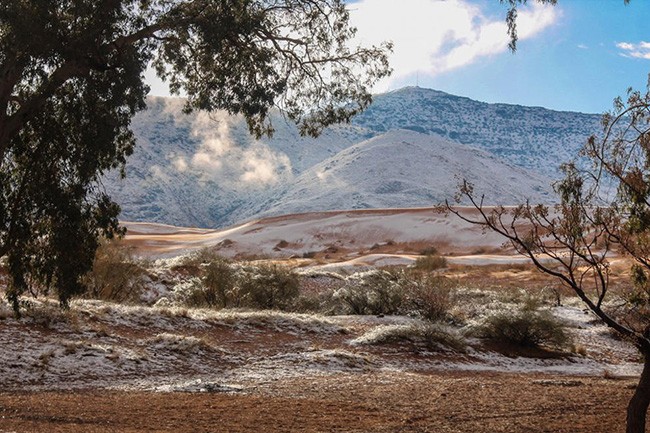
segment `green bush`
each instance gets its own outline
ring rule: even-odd
[[[541,311],[531,308],[523,308],[518,311],[500,313],[488,317],[479,331],[479,336],[495,341],[522,347],[533,347],[548,346],[558,348],[566,347],[570,340],[563,323],[556,318],[548,311]]]
[[[223,308],[231,306],[234,302],[233,295],[236,284],[235,272],[228,260],[214,255],[209,262],[202,267],[202,274],[201,283],[188,292],[184,302],[187,306],[196,307]]]
[[[243,308],[289,310],[293,309],[299,294],[299,280],[297,275],[292,271],[282,266],[274,265],[260,265],[240,267],[235,266],[225,259],[214,255],[208,262],[200,265],[200,278],[195,278],[180,287],[176,300],[189,307],[226,308]]]
[[[334,293],[334,297],[343,304],[344,312],[352,314],[372,314],[379,315],[400,313],[403,301],[403,292],[398,274],[381,270],[375,270],[366,272],[354,274],[346,279],[346,284]]]
[[[237,286],[233,293],[233,299],[235,306],[263,309],[272,309],[287,310],[291,309],[299,294],[299,280],[297,275],[292,271],[284,267],[273,264],[265,265],[241,268],[237,277]]]

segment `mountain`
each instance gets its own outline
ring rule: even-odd
[[[558,174],[556,165],[573,157],[589,135],[599,129],[599,115],[554,111],[536,107],[483,103],[433,90],[412,87],[376,96],[372,105],[351,123],[328,128],[317,139],[300,137],[295,127],[277,113],[272,117],[275,133],[273,137],[255,140],[250,137],[243,119],[223,113],[182,113],[183,100],[176,98],[149,98],[147,110],[137,115],[132,126],[139,143],[126,168],[127,178],[121,179],[113,172],[104,181],[107,190],[122,207],[123,220],[157,222],[184,226],[221,227],[260,216],[329,209],[419,206],[429,206],[454,195],[459,178],[468,177],[475,181],[490,203],[514,204],[529,198],[547,203],[552,199],[549,184]]]
[[[148,99],[148,109],[134,117],[132,128],[137,138],[137,146],[126,167],[126,179],[120,179],[116,172],[109,174],[104,183],[108,192],[122,207],[121,219],[135,221],[149,221],[187,226],[218,227],[234,223],[254,216],[264,209],[264,202],[280,187],[292,181],[296,175],[353,144],[372,136],[372,132],[352,125],[336,126],[328,129],[317,139],[300,137],[296,128],[279,115],[272,117],[276,131],[272,139],[253,140],[243,119],[222,113],[195,113],[187,115],[182,112],[183,99],[154,97]]]
[[[476,185],[477,191],[485,194],[490,203],[507,204],[517,203],[526,197],[535,202],[549,202],[553,198],[548,178],[525,169],[511,165],[490,153],[444,139],[438,136],[397,129],[351,146],[300,174],[274,202],[272,207],[262,214],[279,214],[290,208],[292,213],[326,210],[395,208],[432,206],[452,197],[462,177]]]
[[[439,135],[454,141],[482,149],[505,159],[512,164],[533,170],[553,178],[557,177],[559,164],[573,158],[589,136],[601,130],[600,115],[548,110],[544,108],[505,104],[490,104],[433,90],[414,87],[409,87],[377,96],[371,106],[354,119],[354,124],[377,133],[398,129],[408,129],[423,133]]]

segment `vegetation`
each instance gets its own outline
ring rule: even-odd
[[[401,311],[403,300],[403,292],[400,282],[400,278],[398,274],[380,270],[375,270],[362,273],[354,274],[347,279],[345,285],[341,289],[334,293],[334,297],[340,301],[344,307],[344,312],[351,314],[372,314],[376,315],[395,314]]]
[[[351,45],[356,32],[349,24],[349,15],[342,0],[109,0],[70,0],[48,1],[26,0],[0,3],[0,257],[7,255],[11,284],[7,294],[17,314],[21,294],[55,290],[62,305],[85,291],[82,278],[92,267],[100,235],[110,239],[124,232],[118,225],[119,208],[104,191],[99,180],[106,171],[123,168],[136,143],[129,124],[136,113],[145,108],[148,89],[144,81],[144,71],[150,63],[175,92],[187,95],[186,110],[222,110],[243,116],[254,136],[273,133],[269,113],[276,107],[297,124],[302,134],[316,135],[327,125],[348,120],[370,103],[370,86],[390,72],[387,62],[388,45],[365,48]]]
[[[445,327],[439,324],[429,323],[416,323],[407,325],[387,325],[378,327],[352,341],[353,344],[362,344],[377,345],[408,342],[424,346],[428,350],[452,350],[460,352],[465,351],[467,344],[464,338],[454,330]]]
[[[502,312],[488,317],[479,331],[479,335],[485,338],[499,342],[524,347],[539,347],[546,346],[554,348],[564,348],[570,340],[564,328],[563,324],[548,311],[540,311],[535,308],[528,308],[524,307],[514,312]]]
[[[146,275],[144,267],[131,255],[129,250],[121,246],[116,242],[103,241],[96,252],[92,269],[82,278],[82,282],[87,288],[86,296],[96,299],[100,299],[117,302],[130,302],[139,301],[144,288]]]
[[[432,276],[413,273],[405,275],[404,280],[405,304],[404,309],[408,312],[428,321],[433,322],[443,321],[449,318],[450,311],[455,304],[455,300],[453,290],[454,285],[452,281],[443,276]]]
[[[269,309],[290,310],[299,294],[299,282],[296,274],[290,270],[280,265],[270,264],[264,264],[259,266],[242,268],[238,273],[237,294],[237,306],[245,306],[260,309]]]
[[[430,272],[444,268],[447,266],[447,261],[444,257],[437,255],[425,255],[425,256],[417,258],[414,264],[414,268],[416,269]]]
[[[342,312],[348,314],[372,314],[376,315],[399,314],[406,314],[416,316],[430,322],[443,321],[449,318],[449,311],[454,306],[453,289],[453,282],[441,276],[431,276],[417,272],[398,270],[389,271],[385,270],[375,270],[354,274],[347,278],[344,286],[334,293],[334,298],[342,304]]]
[[[233,296],[236,284],[236,278],[234,269],[229,262],[225,259],[215,256],[212,260],[205,265],[202,270],[203,276],[199,283],[186,297],[184,301],[185,305],[196,307],[225,308],[234,303]]]
[[[203,263],[199,271],[201,278],[194,278],[181,285],[182,289],[177,294],[180,302],[188,307],[223,308],[244,308],[292,311],[296,305],[299,294],[299,281],[297,276],[294,272],[283,266],[272,264],[250,265],[236,265],[223,258],[216,256],[212,256],[207,263]],[[209,257],[204,253],[199,253],[188,260],[185,265]]]

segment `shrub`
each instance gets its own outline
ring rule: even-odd
[[[569,341],[569,336],[565,331],[563,323],[556,318],[548,311],[540,311],[534,308],[523,308],[517,311],[496,314],[487,318],[484,324],[479,331],[479,336],[495,341],[523,347],[532,347],[549,346],[559,348],[566,346]]]
[[[213,248],[205,247],[179,258],[176,263],[172,266],[170,268],[173,272],[181,274],[188,277],[200,277],[204,274],[203,269],[206,265],[208,265],[214,261],[220,261],[224,260]]]
[[[84,276],[82,280],[87,289],[86,296],[91,298],[119,302],[132,302],[139,301],[144,288],[146,275],[144,267],[132,256],[131,251],[116,241],[103,241],[97,250],[91,271]]]
[[[212,347],[204,339],[189,335],[182,335],[167,333],[160,333],[146,341],[150,343],[158,349],[167,350],[184,354],[191,353],[195,354],[204,351],[212,349]]]
[[[363,344],[374,345],[409,342],[425,346],[428,349],[450,349],[461,352],[465,350],[467,345],[465,339],[453,329],[438,324],[426,323],[416,323],[405,325],[387,325],[377,327],[350,342],[354,345],[359,345]]]
[[[335,298],[342,302],[344,308],[348,313],[355,314],[395,314],[401,311],[403,299],[403,291],[400,282],[399,275],[387,271],[379,270],[365,272],[354,274],[346,279],[346,284],[334,293]]]
[[[299,277],[292,271],[279,265],[265,265],[237,267],[224,258],[214,256],[209,262],[200,266],[201,276],[192,278],[179,285],[174,289],[176,301],[189,307],[274,309],[289,310],[293,308],[295,301],[299,294]]]
[[[444,257],[437,255],[428,255],[417,258],[414,264],[414,268],[420,270],[429,272],[441,269],[447,267],[447,261]]]
[[[202,279],[202,289],[194,292],[194,297],[193,302],[201,306],[216,308],[224,308],[230,306],[232,295],[236,282],[235,273],[230,264],[225,258],[215,257],[204,267],[204,275]]]
[[[183,257],[180,262],[180,266],[198,266],[208,264],[215,260],[219,260],[222,259],[213,248],[207,247],[203,247]]]
[[[233,290],[234,306],[249,307],[253,308],[286,310],[291,308],[295,300],[299,294],[299,280],[297,275],[292,271],[282,266],[271,264],[244,268],[240,269],[237,280],[237,287]]]
[[[403,277],[403,284],[406,300],[404,308],[410,313],[413,313],[425,320],[432,321],[439,321],[449,318],[449,312],[455,303],[454,295],[452,291],[453,287],[453,283],[448,279],[442,276],[434,276],[411,273]]]
[[[419,254],[423,256],[437,255],[439,253],[436,247],[434,246],[429,246],[421,250]]]

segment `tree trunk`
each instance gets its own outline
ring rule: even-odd
[[[644,353],[644,365],[642,373],[634,394],[629,402],[627,410],[627,424],[626,433],[645,433],[646,419],[648,408],[650,404],[650,353]]]

